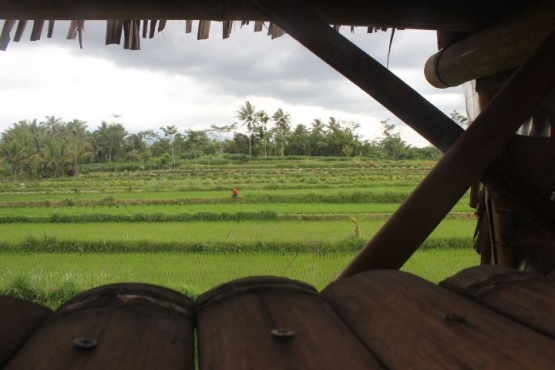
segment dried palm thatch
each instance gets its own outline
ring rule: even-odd
[[[120,45],[122,37],[124,37],[123,48],[131,50],[140,50],[140,38],[153,38],[157,32],[163,31],[166,25],[167,20],[106,20],[106,35],[105,40],[107,45],[115,44]],[[17,25],[13,40],[15,42],[20,42],[28,22],[27,20],[5,20],[0,37],[0,50],[5,51],[11,40],[11,34],[16,23]],[[78,38],[80,47],[83,48],[83,35],[85,20],[73,20],[70,23],[67,35],[67,39],[74,40]],[[199,20],[198,25],[197,40],[204,40],[209,38],[211,21],[209,20]],[[33,22],[31,34],[31,41],[36,41],[40,40],[45,21],[41,20],[37,20]],[[286,33],[277,25],[270,22],[267,28],[268,30],[267,34],[273,39],[283,36]],[[233,29],[233,21],[223,21],[223,39],[229,38]],[[254,32],[261,32],[264,27],[264,21],[254,21]],[[47,37],[51,39],[54,29],[54,21],[49,19]],[[185,20],[185,33],[192,33],[193,20]],[[385,31],[387,28],[368,27],[369,33],[379,30]],[[333,25],[333,28],[339,31],[341,25]],[[241,26],[249,24],[249,21],[241,21]],[[351,32],[354,32],[355,26],[350,26]]]
[[[475,235],[476,239],[475,248],[480,255],[482,264],[496,264],[533,271],[545,274],[555,271],[555,239],[528,221],[508,205],[506,201],[486,187],[482,185],[473,187],[471,197],[471,205],[476,206],[478,219]],[[529,123],[535,123],[536,131],[542,132],[548,136],[541,137],[535,136],[516,135],[505,150],[503,157],[504,163],[522,177],[527,179],[536,186],[545,197],[554,200],[555,190],[555,93],[550,93],[539,107],[536,114]]]

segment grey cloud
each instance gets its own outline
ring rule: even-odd
[[[323,107],[329,109],[365,114],[386,118],[393,116],[362,91],[287,35],[273,41],[264,33],[253,33],[252,24],[239,29],[237,22],[229,40],[222,40],[220,23],[215,22],[211,28],[211,34],[209,40],[197,41],[195,28],[192,34],[185,34],[183,21],[169,21],[165,31],[156,35],[154,39],[142,39],[141,51],[122,50],[122,46],[104,46],[105,22],[87,22],[85,23],[84,50],[79,49],[77,42],[64,40],[68,22],[57,24],[54,39],[42,40],[38,43],[62,45],[70,49],[74,55],[106,59],[121,67],[163,72],[169,75],[184,75],[203,83],[207,90],[215,93],[239,96],[271,96],[290,104],[303,104]],[[435,50],[435,37],[433,33],[397,31],[393,40],[390,59],[390,68],[394,71],[412,70],[421,75],[425,61]],[[364,28],[358,28],[352,36],[346,26],[340,32],[381,63],[385,65],[391,31],[367,34]],[[434,89],[421,77],[408,83],[427,97],[451,92]],[[34,43],[24,40],[18,48],[35,47]]]

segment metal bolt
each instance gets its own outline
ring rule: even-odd
[[[73,342],[74,346],[83,350],[88,350],[93,349],[98,346],[98,342],[96,339],[90,338],[78,338],[73,340]]]
[[[292,339],[295,335],[294,331],[289,329],[281,328],[276,328],[271,330],[271,334],[275,337],[281,339],[288,340]]]
[[[448,322],[466,323],[466,319],[464,316],[457,314],[447,314],[444,316],[444,320]]]

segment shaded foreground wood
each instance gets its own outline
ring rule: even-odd
[[[0,368],[4,368],[9,359],[15,354],[32,334],[51,314],[52,309],[17,298],[5,296],[0,296]]]
[[[55,312],[27,342],[5,369],[12,369],[194,369],[193,352],[193,301],[180,294],[165,288],[150,285],[129,283],[110,285],[91,290],[75,297]]]
[[[441,286],[467,298],[471,299],[484,306],[492,309],[500,313],[549,336],[555,339],[555,279],[551,277],[546,277],[538,274],[521,271],[500,266],[481,266],[465,270],[452,277],[447,279],[440,283]]]
[[[382,369],[379,364],[356,337],[351,333],[327,303],[320,298],[314,288],[283,278],[270,278],[263,277],[247,279],[229,283],[198,298],[197,318],[199,349],[199,362],[202,369],[315,369]]]
[[[196,355],[198,368],[208,370],[233,369],[341,369],[487,369],[551,369],[555,359],[552,312],[555,301],[555,276],[545,277],[499,267],[481,266],[461,272],[438,286],[410,274],[394,270],[377,270],[363,273],[333,283],[320,293],[308,284],[280,277],[253,277],[232,281],[210,290],[197,299],[195,309],[190,298],[165,288],[141,284],[117,284],[96,288],[77,296],[54,313],[40,326],[40,319],[49,314],[49,310],[27,302],[13,301],[21,310],[13,313],[6,297],[0,298],[0,340],[12,339],[7,330],[32,336],[18,345],[23,347],[4,369],[193,369]],[[37,330],[28,329],[27,325],[38,313]],[[195,325],[198,333],[197,340],[192,340]]]
[[[327,299],[339,315],[387,368],[394,369],[418,368],[425,369],[450,368],[484,369],[488,368],[505,369],[551,369],[555,362],[554,341],[530,329],[481,306],[433,284],[406,273],[390,270],[376,270],[362,273],[333,283],[321,293]]]

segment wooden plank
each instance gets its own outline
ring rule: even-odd
[[[321,299],[313,287],[284,278],[259,277],[239,280],[225,284],[198,298],[197,306],[198,346],[200,369],[271,369],[275,370],[304,369],[378,369],[382,368],[361,343],[338,318],[328,304]]]
[[[259,9],[303,45],[362,89],[435,146],[445,153],[465,131],[400,79],[344,37],[330,28],[327,24],[296,2],[282,3],[256,2]],[[497,160],[482,175],[481,180],[502,196],[521,214],[555,237],[555,208],[550,200],[545,198],[537,189],[528,182],[512,173]]]
[[[497,266],[486,265],[467,269],[440,283],[441,286],[463,296],[471,299],[483,305],[551,337],[555,338],[555,288],[555,281],[538,274]]]
[[[506,19],[451,45],[430,57],[427,61],[424,70],[425,75],[429,83],[438,88],[457,86],[465,82],[490,75],[517,67],[525,61],[529,56],[555,28],[555,0],[544,0],[512,17]]]
[[[44,306],[29,302],[18,298],[6,296],[0,296],[0,368],[4,368],[6,364],[22,346],[32,333],[52,314],[52,310]]]
[[[555,362],[555,341],[473,302],[408,273],[391,270],[382,270],[362,273],[333,283],[322,292],[322,296],[327,299],[338,314],[388,369],[418,368],[423,369],[552,369]]]
[[[523,6],[524,1],[513,1],[509,3],[499,0],[468,0],[464,2],[453,0],[393,0],[389,1],[343,0],[320,1],[316,0],[297,0],[301,4],[313,8],[315,12],[330,24],[365,25],[400,28],[439,29],[454,31],[473,31],[482,28],[497,19]],[[53,0],[37,2],[36,0],[1,0],[0,5],[0,19],[37,19],[70,20],[75,19],[92,20],[115,19],[119,20],[134,19],[185,19],[208,20],[267,20],[254,9],[241,0],[158,0],[154,2],[150,0]]]
[[[193,352],[193,301],[177,292],[153,285],[128,283],[103,286],[78,295],[55,312],[28,341],[5,369],[82,369],[194,369]]]

